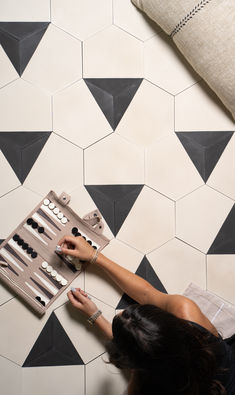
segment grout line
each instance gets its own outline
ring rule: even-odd
[[[174,95],[175,97],[188,90],[194,86],[195,85],[203,81],[203,79],[200,79],[191,85],[187,87],[181,91],[177,93]]]
[[[174,95],[174,104],[173,108],[174,116],[174,122],[173,120],[174,124],[174,132],[176,132],[176,99]]]
[[[121,27],[122,26],[116,25],[113,21],[113,26],[129,35],[130,36],[137,40],[143,44],[144,44],[144,43],[146,40],[145,41],[136,36],[130,32]]]
[[[114,22],[114,0],[112,0],[112,24],[115,25]]]
[[[69,143],[82,150],[83,150],[83,148],[77,144],[69,140],[63,136],[58,133],[57,133],[54,131],[52,131],[52,133],[63,139]]]
[[[85,151],[83,148],[83,184],[85,187]]]
[[[18,80],[22,79],[21,78],[19,75],[18,77],[14,79],[6,84],[0,87],[0,89],[4,89],[4,88]]]
[[[82,79],[84,79],[84,43],[85,42],[81,41],[81,67]]]
[[[206,185],[206,186],[218,193],[231,200],[235,203],[235,197],[233,198],[227,195],[219,190],[218,190],[215,188],[207,184]]]
[[[14,188],[6,193],[0,196],[0,198],[2,198],[14,191],[17,190],[17,189],[22,187],[24,185],[22,184],[21,183],[19,179],[20,185],[15,188]],[[18,179],[18,178],[16,175],[17,179]]]
[[[51,0],[50,1],[50,6],[49,11],[50,17],[50,21],[51,23],[52,15],[52,7]]]
[[[112,131],[98,140],[93,143],[92,143],[83,149],[86,150],[93,146],[101,141],[105,139],[115,133],[114,132],[112,129]]]
[[[156,87],[160,89],[166,93],[172,96],[173,97],[175,97],[175,95],[170,92],[166,90],[162,87],[154,83],[145,77],[144,76],[144,80]]]
[[[11,297],[11,298],[1,304],[0,303],[0,307],[1,307],[16,297],[14,296]],[[1,247],[1,243],[0,245]]]
[[[177,201],[172,198],[166,195],[150,186],[151,185],[145,184],[145,187],[150,189],[159,194],[165,198],[173,202],[173,203],[177,203],[175,202]]]
[[[53,133],[54,125],[54,109],[53,94],[51,97],[51,129]]]
[[[180,241],[192,248],[201,253],[205,255],[207,255],[207,252],[205,252],[194,246],[190,244],[184,240],[177,236],[175,238]]]
[[[7,360],[20,367],[21,367],[23,366],[18,363],[14,361],[9,358],[5,357],[5,356],[0,354],[1,357]]]
[[[86,364],[84,364],[84,395],[86,395]]]

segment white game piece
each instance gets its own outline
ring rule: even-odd
[[[77,271],[81,270],[82,266],[82,264],[78,263],[75,264],[75,268]]]
[[[66,279],[62,278],[61,283],[61,285],[65,286],[66,284],[67,286],[68,281]]]
[[[58,274],[57,273],[56,278],[55,276],[56,281],[60,282],[62,280],[62,276]]]
[[[66,224],[68,220],[67,219],[66,217],[63,217],[61,220],[62,223],[65,224]]]
[[[46,206],[48,206],[50,203],[49,199],[44,199],[43,205],[44,204]]]
[[[62,252],[62,250],[61,246],[57,245],[56,246],[55,251],[58,252]]]
[[[54,270],[53,269],[52,266],[48,265],[46,269],[47,272],[50,273]]]
[[[46,269],[48,267],[48,263],[45,261],[41,263],[43,264],[41,265],[43,269]]]
[[[51,273],[52,278],[53,277],[56,277],[57,273],[56,269],[55,271],[54,269]]]
[[[57,215],[58,219],[62,219],[63,217],[63,213],[61,212],[60,211]]]
[[[49,207],[52,211],[55,207],[55,205],[52,201],[49,205]]]
[[[72,262],[74,258],[73,256],[69,255],[67,255],[66,258],[68,261]]]
[[[56,216],[59,212],[59,208],[55,207],[53,211]]]

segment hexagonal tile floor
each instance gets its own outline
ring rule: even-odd
[[[162,292],[182,294],[191,282],[235,306],[234,289],[235,267],[235,160],[235,125],[220,102],[177,51],[161,29],[142,15],[129,1],[101,0],[96,4],[90,0],[52,0],[2,0],[0,4],[0,105],[1,109],[0,126],[0,242],[9,234],[48,191],[53,188],[57,193],[67,191],[71,196],[71,207],[81,216],[98,207],[104,219],[104,233],[111,241],[104,251],[108,257],[144,278]],[[38,319],[14,294],[0,284],[0,364],[2,375],[1,388],[5,395],[16,393],[20,395],[63,395],[68,392],[72,395],[121,395],[127,384],[127,379],[120,371],[107,363],[104,340],[67,301],[66,291],[61,295],[42,318]],[[83,288],[96,302],[110,321],[119,310],[134,302],[93,266],[89,267],[73,282],[73,286]]]

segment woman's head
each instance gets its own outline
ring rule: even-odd
[[[107,346],[107,350],[110,358],[110,362],[119,368],[127,368],[132,369],[137,372],[140,380],[139,388],[144,387],[147,395],[151,394],[155,392],[146,392],[147,388],[157,387],[160,394],[194,394],[206,395],[210,394],[209,388],[215,372],[215,359],[214,355],[206,350],[208,346],[197,328],[191,326],[185,321],[153,305],[131,305],[120,314],[114,317],[112,326],[113,332],[113,339]],[[199,381],[204,380],[205,391],[203,393],[199,382],[197,383],[196,376]],[[194,392],[190,392],[192,388],[195,388]]]

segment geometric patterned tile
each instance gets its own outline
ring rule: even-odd
[[[146,184],[170,198],[176,200],[198,188],[204,184],[201,178],[187,154],[174,133],[157,141],[146,149]]]
[[[234,204],[226,219],[225,220],[213,242],[209,249],[207,254],[235,254],[235,206]]]
[[[19,224],[24,218],[38,203],[42,199],[38,195],[33,192],[28,190],[21,186],[0,198],[0,215],[1,219],[0,224],[0,235],[1,239],[6,238]]]
[[[205,185],[180,200],[176,204],[176,236],[187,243],[205,253],[207,252],[231,209],[234,203],[232,200],[217,192]]]
[[[119,240],[121,240],[131,246],[146,254],[173,238],[175,234],[175,216],[174,209],[175,211],[174,202],[154,191],[148,187],[144,186],[130,212],[120,230],[117,236]]]
[[[143,79],[115,79],[111,78],[107,79],[103,79],[86,79],[84,80],[87,86],[97,102],[110,124],[114,131],[128,107],[140,85]]]
[[[60,395],[68,393],[69,388],[69,394],[72,395],[84,394],[84,366],[54,366],[52,367],[34,367],[26,368],[22,369],[23,385],[23,395],[43,395]]]
[[[149,82],[144,80],[119,124],[116,130],[116,132],[137,145],[148,146],[160,138],[173,132],[174,128],[174,100],[172,96]]]
[[[3,285],[0,284],[0,305],[1,305],[5,303],[9,300],[13,298],[15,296],[14,293],[9,291],[8,288]]]
[[[175,46],[171,39],[164,33],[156,35],[152,38],[144,43],[144,77],[155,84],[159,87],[174,95],[194,84],[200,79],[200,78],[181,54]]]
[[[119,231],[121,227],[132,207],[143,187],[143,185],[85,185],[86,188],[92,198],[115,236]]]
[[[155,272],[153,268],[146,257],[147,256],[144,256],[135,274],[139,276],[147,281],[155,288],[161,292],[166,293],[167,293],[165,288],[159,279]],[[131,298],[126,294],[123,294],[122,298],[121,299],[116,308],[118,310],[127,308],[129,305],[137,303],[136,301]]]
[[[115,26],[111,26],[84,41],[84,78],[143,78],[143,44],[138,40],[132,36]]]
[[[52,25],[50,25],[23,74],[24,79],[52,93],[81,78],[82,74],[81,45],[80,41],[72,37],[56,27]]]
[[[144,184],[144,151],[142,148],[130,143],[120,136],[114,133],[86,149],[84,153],[85,155],[85,185],[93,185],[100,184],[98,185],[111,184]]]
[[[206,286],[206,258],[204,254],[175,238],[159,248],[147,255],[148,259],[159,278],[164,285],[168,293],[173,294],[182,294],[189,283],[193,282],[205,290]]]
[[[77,352],[68,336],[61,325],[54,312],[52,312],[45,325],[32,348],[23,365],[23,367],[48,366],[78,365],[82,365],[84,364],[81,358]]]
[[[235,151],[235,136],[233,136],[230,141],[223,153],[222,157],[221,157],[209,179],[207,184],[213,188],[221,192],[235,200],[235,180],[234,176],[235,168],[235,157],[234,153]]]
[[[91,327],[87,321],[86,317],[69,303],[67,303],[55,310],[55,314],[58,319],[72,342],[75,348],[79,354],[85,364],[92,360],[104,352],[104,344],[105,338],[103,334],[101,333],[97,327]],[[92,295],[92,299],[97,306],[103,313],[106,318],[111,322],[115,313],[114,309],[97,299]]]
[[[0,5],[0,20],[3,21],[50,21],[50,0],[21,0],[20,2],[17,0],[1,0]]]
[[[66,1],[62,0],[51,0],[51,14],[52,22],[63,30],[68,32],[81,40],[83,40],[110,25],[112,22],[112,0],[101,0],[97,3],[92,0],[86,0],[85,2],[82,0],[70,0],[68,8]]]
[[[16,71],[12,65],[8,57],[2,47],[0,47],[0,62],[1,66],[0,81],[0,87],[4,86],[5,85],[10,82],[19,77]]]
[[[231,138],[234,132],[176,132],[177,137],[178,137],[185,149],[204,181],[207,182],[207,181],[220,158],[224,150]]]
[[[114,0],[113,4],[114,10],[114,24],[136,37],[144,41],[150,38],[160,31],[159,26],[151,20],[146,18],[143,13],[142,13],[129,1],[124,1]]]
[[[86,270],[85,275],[85,290],[90,294],[105,302],[106,301],[111,307],[115,308],[119,302],[122,296],[122,292],[120,288],[116,286],[110,277],[103,271],[95,265],[89,265]],[[143,254],[116,239],[112,239],[108,246],[106,246],[102,252],[107,257],[121,266],[123,266],[127,269],[133,273],[135,273],[143,258]]]
[[[0,173],[1,177],[0,192],[0,196],[1,196],[9,192],[17,187],[21,185],[12,168],[1,151],[0,152]]]
[[[55,190],[58,194],[64,191],[68,192],[73,189],[82,184],[83,177],[82,160],[82,150],[58,136],[52,133],[27,177],[24,184],[25,187],[37,192],[42,195],[46,194],[50,189]]]
[[[50,132],[0,132],[0,148],[17,176],[20,182],[23,183],[48,139],[50,135]]]
[[[21,76],[25,69],[33,54],[45,32],[50,22],[0,22],[0,42],[2,46],[12,63],[19,75]]]
[[[85,366],[86,376],[86,395],[102,395],[106,394],[119,395],[127,388],[128,384],[127,380],[124,375],[122,371],[110,364],[104,363],[108,361],[108,354],[103,354],[103,355],[91,362]]]
[[[19,395],[23,395],[22,388],[22,371],[21,367],[10,361],[0,356],[0,360],[1,380],[1,390],[2,394],[7,395],[11,395],[15,393]]]
[[[45,131],[52,130],[51,111],[51,98],[48,93],[37,88],[20,78],[6,86],[0,90],[0,106],[1,110],[0,129],[2,131]]]
[[[183,92],[177,95],[175,100],[175,126],[177,131],[235,131],[235,123],[230,114],[215,94],[207,85],[203,80]]]
[[[97,207],[95,203],[86,189],[85,186],[81,185],[81,186],[75,189],[71,192],[70,193],[71,199],[69,204],[70,206],[81,218],[85,216],[89,213],[97,209]],[[113,234],[109,228],[104,218],[102,218],[102,222],[104,223],[103,234],[105,236],[110,240],[114,238]]]
[[[234,281],[235,275],[235,255],[229,254],[231,255],[218,255],[207,255],[207,286],[208,290],[214,293],[225,300],[235,305]]]
[[[55,132],[77,145],[84,148],[101,139],[113,131],[112,130],[109,124],[86,85],[84,81],[81,80],[56,94],[53,99],[53,127]]]

